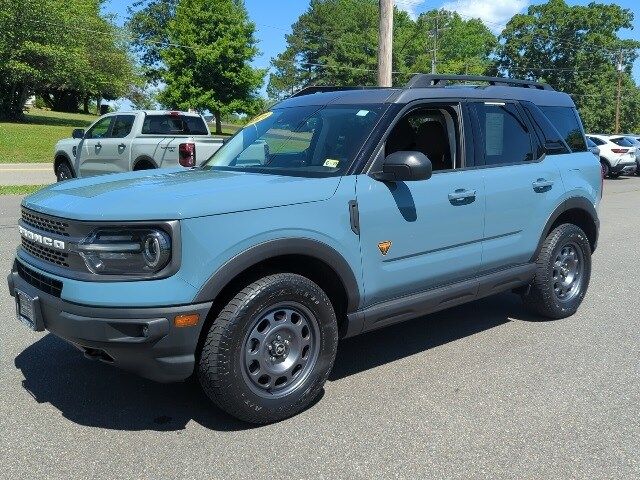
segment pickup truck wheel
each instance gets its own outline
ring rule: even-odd
[[[58,182],[74,178],[74,176],[70,166],[67,161],[61,161],[57,166],[55,170],[56,177]]]
[[[580,228],[572,224],[562,224],[553,230],[545,240],[537,259],[535,277],[528,291],[523,298],[525,304],[531,309],[547,318],[556,319],[566,318],[574,314],[580,305],[586,293],[590,279],[591,269],[591,248],[586,235]]]
[[[251,284],[238,293],[222,310],[207,332],[198,364],[198,376],[203,389],[211,400],[224,411],[244,421],[259,424],[272,423],[294,415],[309,406],[320,393],[333,365],[338,341],[337,321],[331,302],[322,289],[310,280],[300,275],[284,273],[267,276]]]

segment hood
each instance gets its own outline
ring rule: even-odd
[[[309,178],[222,171],[187,170],[181,168],[141,171],[107,175],[61,182],[45,188],[23,200],[23,206],[39,212],[70,219],[115,221],[126,220],[171,220],[274,207],[325,200],[333,195],[339,185],[340,177],[318,178]]]
[[[59,140],[56,144],[56,146],[69,145],[77,145],[80,143],[81,139],[75,139],[71,137],[70,137]]]

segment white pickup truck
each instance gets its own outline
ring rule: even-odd
[[[190,167],[198,165],[206,160],[219,149],[224,141],[212,137],[206,123],[201,115],[191,113],[171,111],[133,111],[111,113],[101,117],[86,130],[75,129],[71,138],[61,140],[55,145],[54,164],[54,171],[59,182],[71,178],[137,170],[181,166]]]

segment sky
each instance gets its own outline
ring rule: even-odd
[[[253,63],[256,68],[268,68],[271,59],[284,50],[286,45],[285,35],[291,31],[291,26],[308,7],[310,0],[244,0],[251,20],[256,24],[259,43],[260,55],[256,57]],[[506,23],[514,14],[525,11],[528,5],[546,2],[537,0],[413,0],[395,0],[396,5],[414,17],[423,11],[439,8],[456,11],[464,18],[481,18],[494,33],[499,33]],[[121,24],[126,20],[128,2],[121,0],[108,0],[104,8],[107,13],[116,14],[116,23]],[[634,29],[621,32],[622,37],[640,40],[640,13],[634,20]],[[637,10],[639,0],[620,0],[614,3],[632,10]],[[640,80],[640,62],[636,62],[634,73],[636,81]],[[568,0],[571,5],[588,4],[592,0],[578,1]],[[599,0],[608,3],[612,0]]]

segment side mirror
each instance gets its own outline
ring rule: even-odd
[[[85,134],[85,130],[81,128],[77,128],[72,131],[72,138],[77,139],[83,139]]]
[[[429,179],[432,175],[432,164],[428,157],[422,153],[417,151],[399,151],[393,153],[386,157],[383,167],[383,171],[374,175],[374,178],[381,181],[416,181]]]

